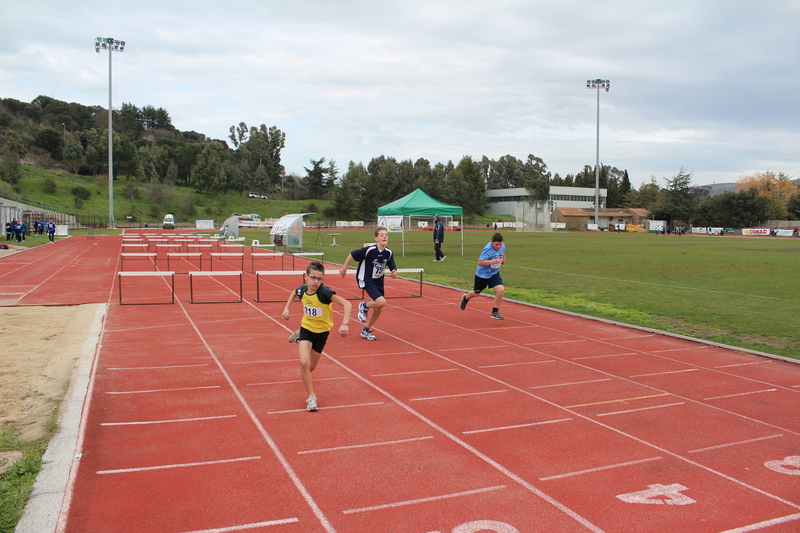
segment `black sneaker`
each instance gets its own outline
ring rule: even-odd
[[[504,320],[504,317],[499,314],[499,312],[495,311],[491,313],[490,317],[493,319]]]
[[[462,295],[462,300],[461,298],[460,306],[461,310],[465,310],[468,301],[466,297],[466,293]]]

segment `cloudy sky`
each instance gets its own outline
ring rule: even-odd
[[[595,161],[597,91],[586,88],[586,79],[609,79],[611,92],[600,92],[600,162],[628,170],[633,185],[675,175],[681,167],[693,173],[694,185],[735,181],[745,175],[768,170],[800,177],[800,5],[799,0],[557,0],[283,0],[114,0],[107,2],[76,0],[0,0],[0,97],[29,101],[41,94],[86,105],[108,106],[108,52],[94,53],[95,36],[126,40],[125,52],[113,54],[113,102],[166,108],[176,128],[197,131],[215,139],[226,139],[231,124],[278,126],[287,136],[282,158],[287,171],[303,176],[310,159],[331,158],[345,171],[350,160],[366,164],[377,155],[455,163],[463,156],[499,158],[507,153],[524,160],[530,153],[542,158],[552,173],[573,174]]]

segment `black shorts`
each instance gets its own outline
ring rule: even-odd
[[[474,281],[474,285],[473,290],[476,294],[480,294],[486,287],[493,288],[503,284],[502,279],[499,272],[488,278],[482,278],[476,275]]]
[[[298,342],[303,341],[309,341],[312,345],[312,350],[320,354],[324,349],[330,332],[328,331],[319,333],[315,333],[301,327],[300,329],[300,333]]]

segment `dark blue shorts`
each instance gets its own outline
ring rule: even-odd
[[[476,294],[480,294],[486,287],[493,288],[503,284],[502,279],[499,272],[488,278],[482,278],[476,275],[474,281],[474,285],[473,290]]]
[[[321,333],[315,333],[301,327],[300,330],[299,341],[308,341],[312,343],[312,350],[318,353],[322,353],[326,344],[330,332],[326,331]]]
[[[380,286],[372,283],[365,283],[364,290],[369,296],[372,300],[376,300],[379,298],[384,296],[384,288],[381,284]]]

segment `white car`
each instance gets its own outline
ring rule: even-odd
[[[253,192],[249,192],[248,194],[248,198],[255,198],[264,199],[268,199],[268,196],[257,194],[259,193]]]

